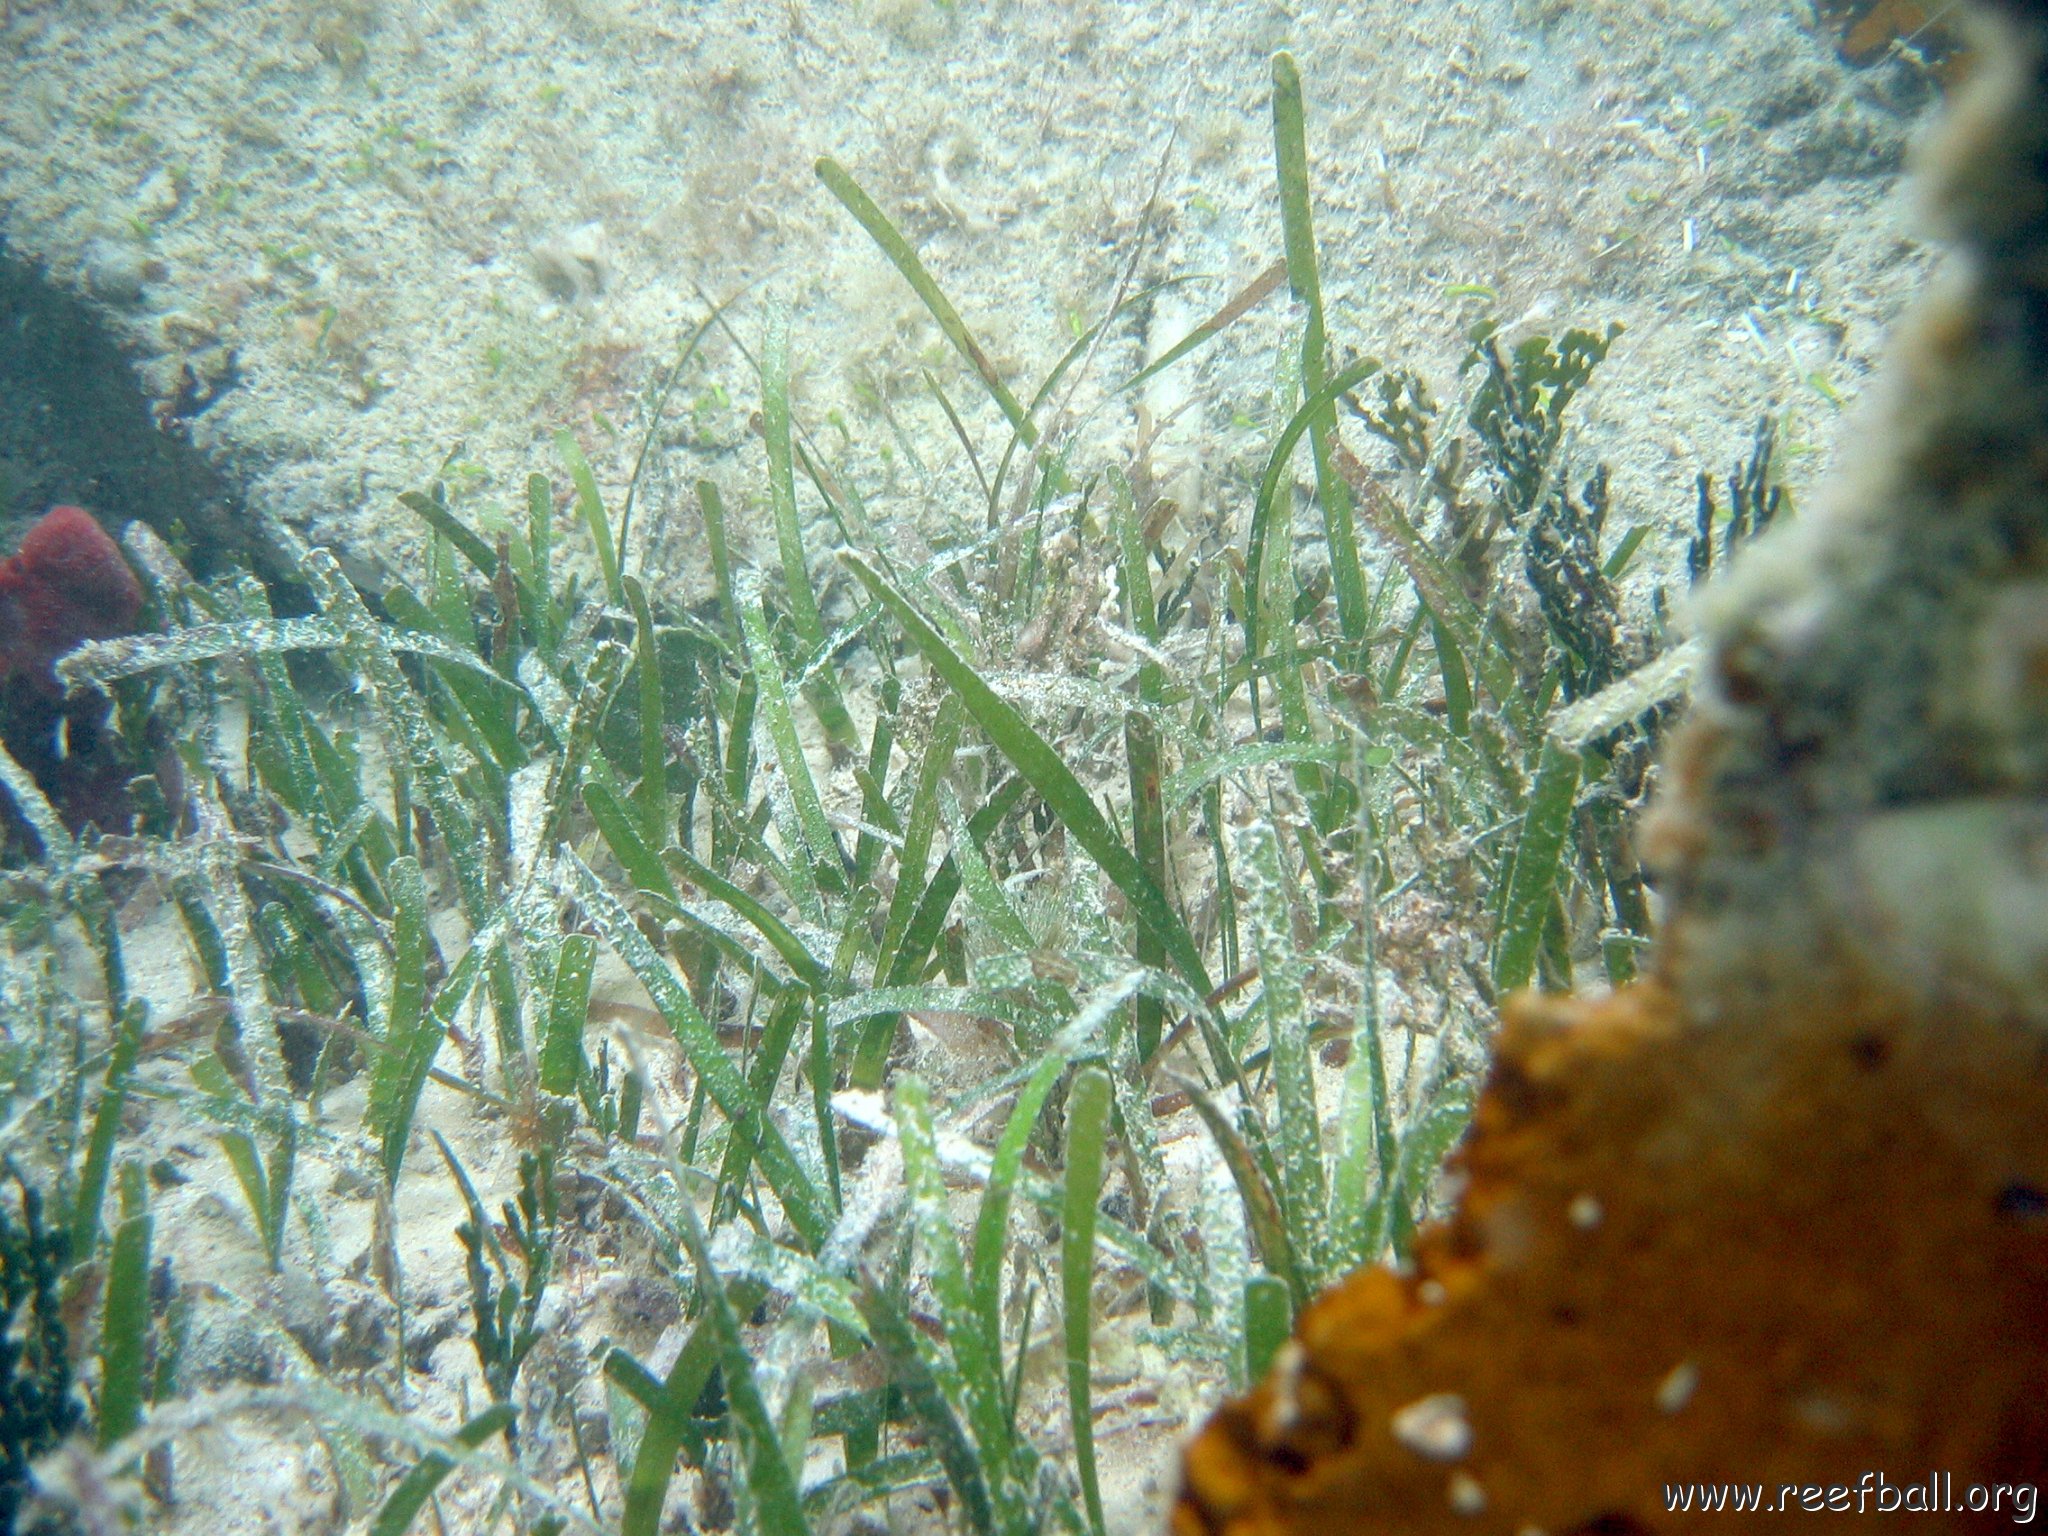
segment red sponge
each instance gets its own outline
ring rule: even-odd
[[[61,505],[54,507],[27,532],[14,556],[0,563],[0,677],[23,679],[42,692],[59,692],[53,669],[55,660],[87,639],[112,637],[132,631],[144,600],[143,590],[112,539],[89,513],[76,506]]]

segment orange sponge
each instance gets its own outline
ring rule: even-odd
[[[1671,993],[1647,984],[1594,1003],[1525,1002],[1511,1009],[1496,1071],[1459,1164],[1469,1182],[1454,1221],[1423,1234],[1411,1274],[1365,1270],[1312,1306],[1268,1382],[1221,1413],[1189,1448],[1175,1536],[1302,1536],[1343,1531],[1625,1532],[1679,1530],[1728,1518],[1673,1506],[1724,1484],[1793,1511],[1952,1506],[1942,1529],[2010,1529],[2048,1479],[2048,1041],[2001,1019],[1956,1017],[1916,1024],[1863,1002],[1764,1028],[1686,1025]]]

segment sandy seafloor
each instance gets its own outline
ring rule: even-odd
[[[998,443],[995,413],[898,276],[812,174],[817,155],[833,154],[901,225],[1013,386],[1026,393],[1116,290],[1164,156],[1164,179],[1137,280],[1196,275],[1105,344],[1096,376],[1114,379],[1176,339],[1280,254],[1268,108],[1271,54],[1290,49],[1303,76],[1323,278],[1337,348],[1417,365],[1451,399],[1464,329],[1489,309],[1515,332],[1620,321],[1627,329],[1578,407],[1578,454],[1610,462],[1618,524],[1653,521],[1646,575],[1678,568],[1698,471],[1728,472],[1762,413],[1778,414],[1795,501],[1828,463],[1893,320],[1929,266],[1898,177],[1935,92],[1907,61],[1849,70],[1789,0],[1368,0],[1354,5],[1013,3],[663,4],[655,0],[15,1],[0,36],[0,237],[59,286],[85,294],[159,396],[194,378],[234,383],[183,428],[242,497],[243,516],[337,548],[363,580],[402,570],[419,530],[394,497],[447,471],[458,512],[518,504],[530,469],[564,478],[550,438],[570,426],[616,497],[639,447],[648,384],[715,296],[752,346],[769,299],[792,307],[796,411],[881,525],[908,539],[978,515],[969,471],[919,372],[930,364],[984,443]],[[368,1307],[369,1199],[333,1168],[304,1170],[329,1218],[326,1252],[294,1246],[294,1280],[273,1282],[208,1137],[148,1129],[193,1175],[159,1202],[159,1240],[181,1272],[218,1289],[195,1379],[213,1386],[295,1371],[286,1346],[243,1308],[346,1355],[352,1307]],[[685,381],[642,492],[641,572],[666,595],[695,602],[711,590],[690,485],[709,475],[735,508],[739,544],[773,556],[748,365],[715,333]],[[1148,396],[1188,537],[1237,529],[1277,423],[1275,358],[1296,312],[1276,295]],[[288,1423],[240,1419],[195,1435],[179,1454],[179,1501],[151,1522],[168,1533],[338,1530],[337,1485],[316,1439]],[[417,1154],[400,1195],[409,1282],[433,1298],[412,1328],[450,1327],[410,1408],[450,1426],[477,1394],[448,1180]],[[1161,1512],[1174,1439],[1216,1388],[1173,1363],[1130,1353],[1101,1448],[1114,1530],[1145,1530]],[[635,1282],[623,1267],[568,1277],[555,1370],[603,1336],[657,1353],[675,1304]],[[139,981],[170,1011],[193,984],[171,921],[138,915]],[[433,1105],[492,1201],[509,1192],[513,1161],[500,1130]],[[1118,398],[1092,419],[1097,440],[1129,445],[1135,402]],[[450,1530],[481,1522],[484,1489],[445,1497]],[[343,1132],[358,1111],[339,1094],[328,1111]]]

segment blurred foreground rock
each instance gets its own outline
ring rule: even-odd
[[[1460,1163],[1468,1182],[1456,1219],[1421,1236],[1411,1274],[1361,1273],[1309,1310],[1266,1383],[1222,1411],[1190,1449],[1173,1528],[1184,1536],[1432,1529],[1617,1533],[1687,1529],[1729,1517],[1676,1506],[1701,1485],[1757,1486],[1768,1509],[1881,1512],[1931,1507],[1939,1529],[2006,1529],[2031,1519],[2048,1472],[2048,665],[2048,4],[2010,0],[1979,8],[1978,68],[1925,173],[1956,252],[1902,339],[1883,400],[1819,508],[1755,548],[1703,615],[1708,660],[1647,849],[1671,906],[1654,979],[1611,999],[1511,1005],[1496,1067]]]

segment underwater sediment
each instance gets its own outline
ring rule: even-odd
[[[1941,282],[1903,331],[1882,399],[1814,512],[1761,543],[1704,605],[1705,665],[1647,848],[1670,904],[1652,978],[1605,999],[1513,1003],[1461,1165],[1467,1183],[1458,1216],[1421,1236],[1410,1272],[1363,1271],[1311,1308],[1263,1386],[1221,1412],[1188,1451],[1177,1533],[1456,1529],[1651,1532],[1726,1518],[1685,1502],[1717,1488],[1757,1488],[1766,1510],[1906,1509],[1909,1487],[1953,1528],[2002,1528],[2031,1517],[2048,1456],[2048,1082],[2043,1059],[2043,835],[2048,832],[2048,296],[2048,6],[2009,0],[1977,8],[1977,70],[1922,173],[1955,247]]]

